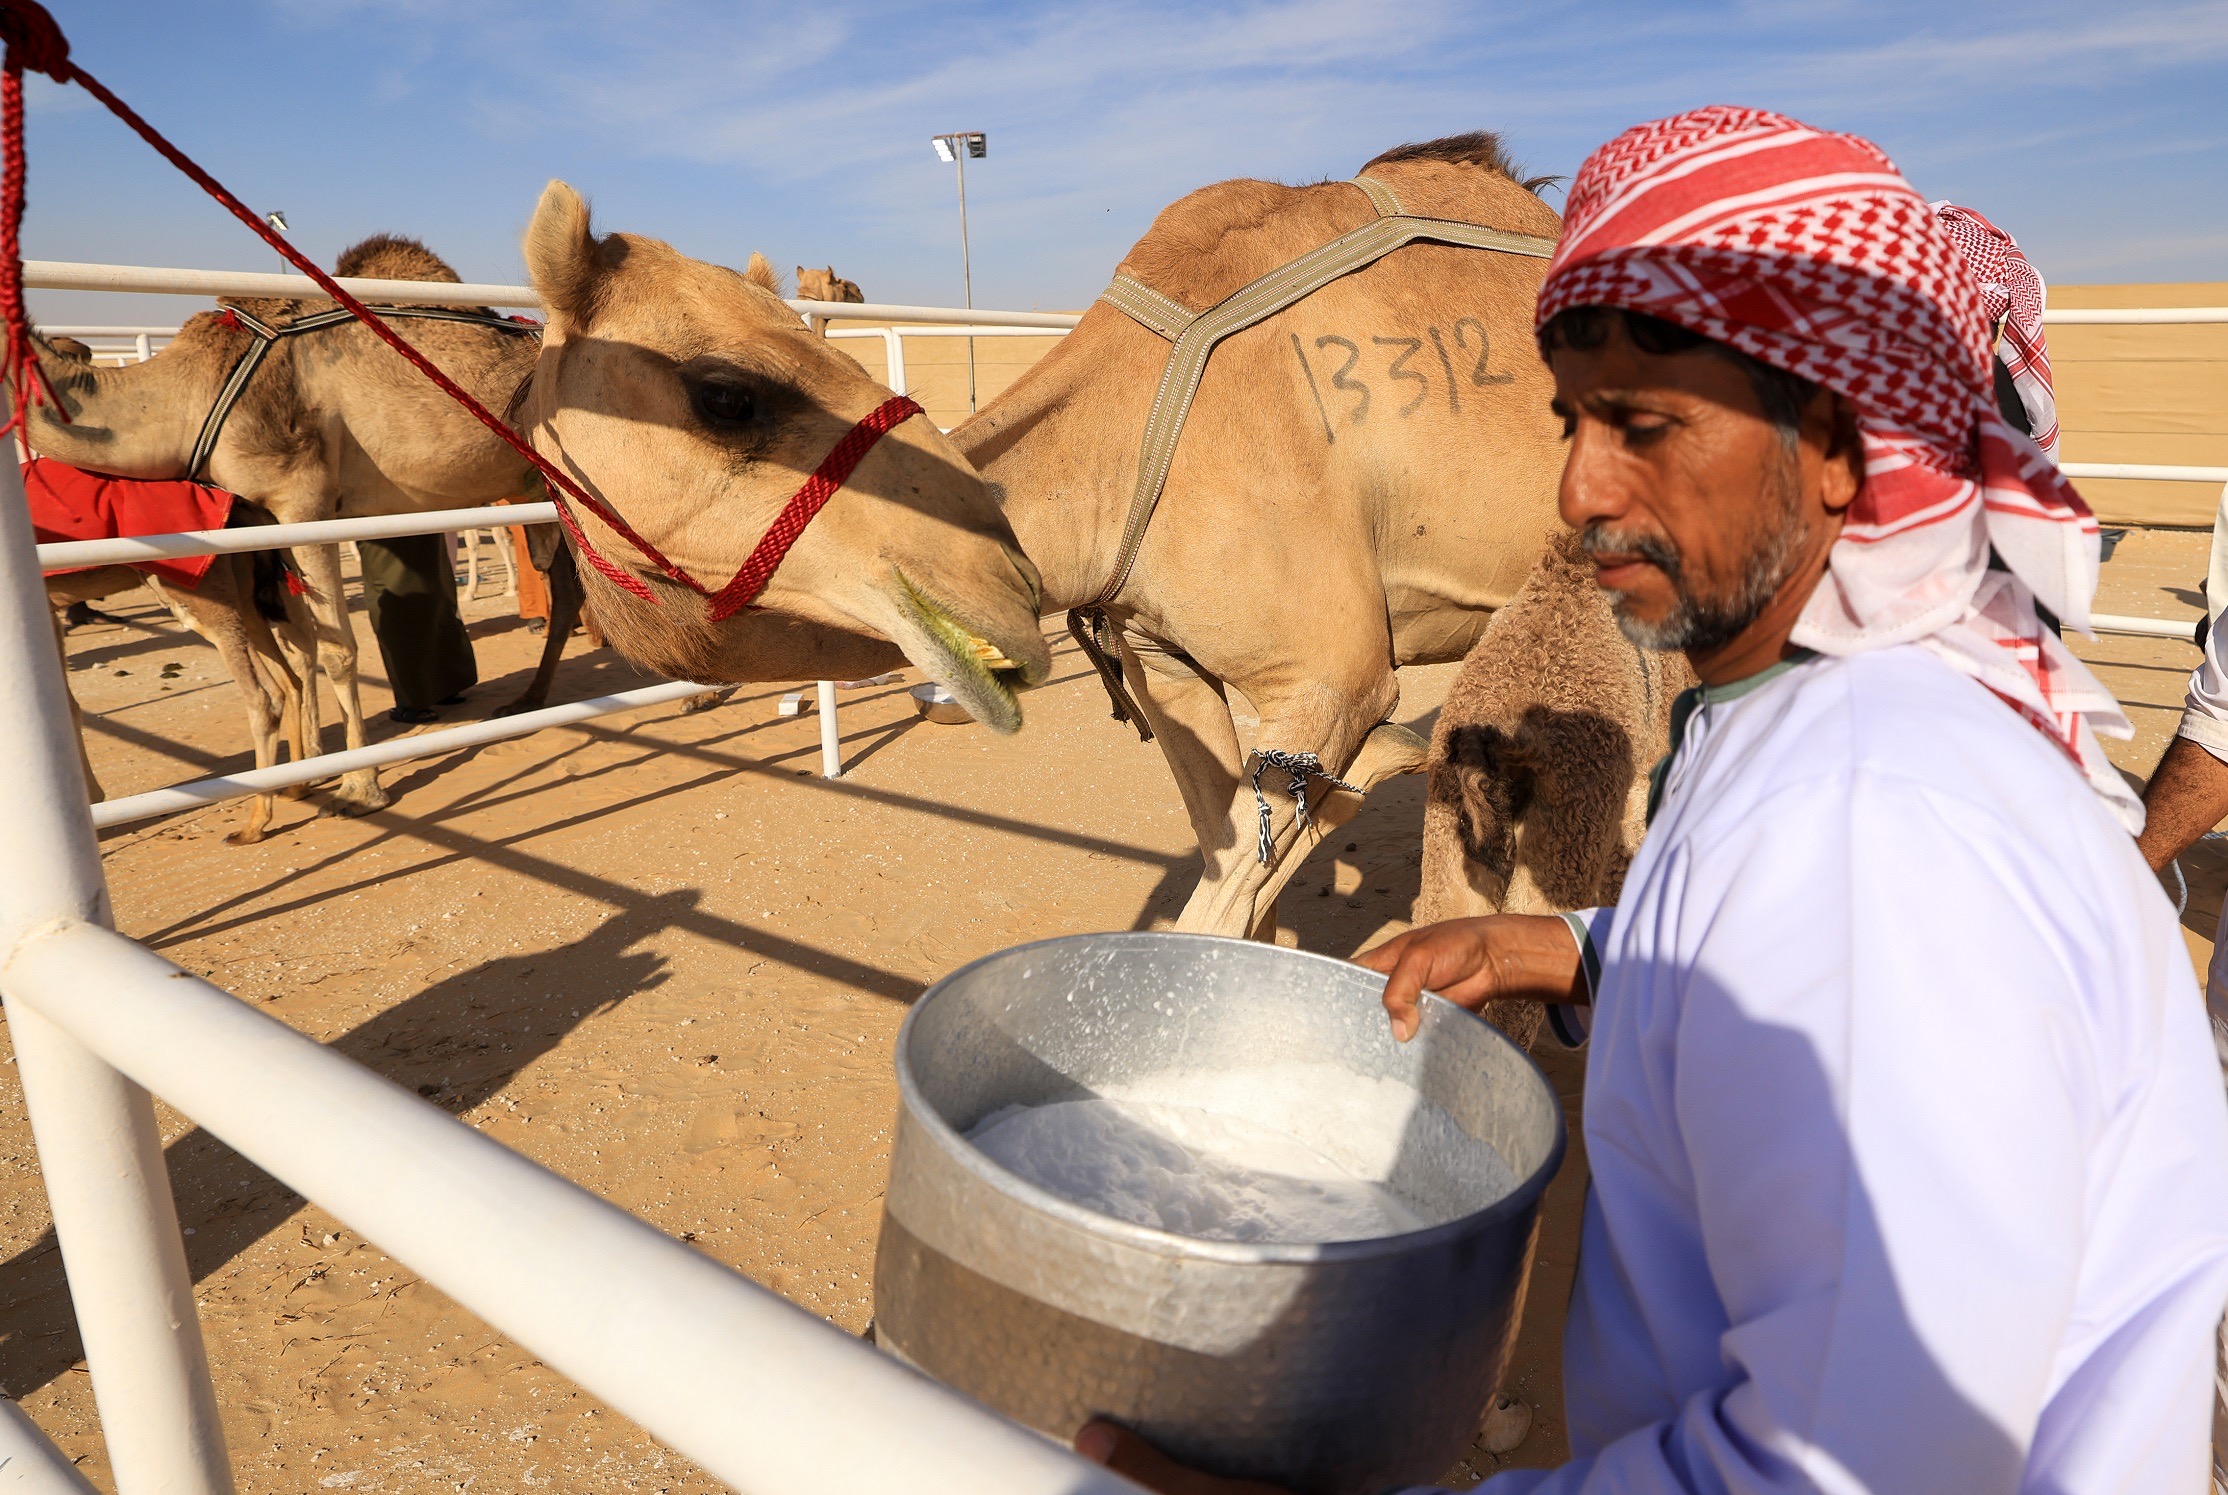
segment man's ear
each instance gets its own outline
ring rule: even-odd
[[[1831,403],[1824,415],[1831,423],[1825,450],[1826,458],[1821,496],[1823,507],[1830,513],[1842,513],[1853,503],[1865,481],[1865,461],[1860,421],[1855,403],[1842,394],[1821,388],[1817,397]]]

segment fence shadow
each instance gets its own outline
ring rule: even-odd
[[[633,947],[695,914],[699,893],[687,889],[641,899],[569,946],[492,960],[445,978],[330,1042],[337,1051],[454,1113],[471,1110],[499,1092],[589,1018],[665,982],[666,957]],[[191,1276],[197,1283],[217,1272],[300,1211],[306,1201],[209,1133],[195,1127],[165,1148],[166,1163],[177,1200]],[[63,1374],[84,1357],[52,1226],[0,1267],[0,1394],[19,1400]]]

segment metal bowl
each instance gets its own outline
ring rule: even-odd
[[[1181,1461],[1228,1476],[1262,1479],[1310,1495],[1365,1495],[1442,1475],[1470,1445],[1513,1346],[1540,1198],[1566,1145],[1558,1099],[1535,1065],[1494,1028],[1432,997],[1416,1039],[1397,1044],[1380,1006],[1382,978],[1346,962],[1258,943],[1165,932],[1054,938],[985,957],[941,980],[914,1005],[897,1042],[900,1105],[875,1276],[877,1342],[931,1376],[1057,1439],[1098,1415],[1129,1425]],[[1026,1182],[983,1156],[964,1135],[992,1111],[1262,1069],[1276,1071],[1277,1117],[1259,1116],[1332,1154],[1374,1151],[1391,1166],[1384,1177],[1432,1223],[1404,1235],[1327,1244],[1243,1244],[1183,1237],[1103,1216]],[[1482,1198],[1474,1164],[1479,1146],[1494,1148],[1518,1180],[1513,1193]],[[1359,1087],[1381,1099],[1396,1085],[1393,1125],[1359,1123],[1344,1094]]]
[[[922,719],[943,724],[965,724],[973,720],[972,716],[951,692],[936,682],[925,682],[911,688],[909,693],[914,701],[916,712]]]

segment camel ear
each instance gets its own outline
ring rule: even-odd
[[[523,247],[528,273],[550,319],[585,325],[594,314],[598,284],[605,270],[592,229],[588,203],[563,180],[551,180],[544,190],[524,238]]]
[[[778,276],[768,260],[760,253],[754,251],[750,256],[744,275],[746,281],[779,296],[781,288]]]

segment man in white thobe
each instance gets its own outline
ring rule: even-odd
[[[1500,916],[1421,928],[1371,952],[1397,1033],[1410,1034],[1423,988],[1469,1007],[1517,996],[1563,1003],[1558,1028],[1589,1027],[1584,1128],[1593,1177],[1564,1349],[1572,1461],[1490,1479],[1494,1495],[1712,1491],[2026,1492],[2197,1491],[2205,1478],[2213,1332],[2228,1294],[2228,1111],[2175,917],[2128,837],[2141,812],[2099,749],[2093,727],[2125,730],[2116,706],[2037,618],[2036,602],[2083,628],[2098,557],[2095,522],[2046,457],[1995,410],[1978,288],[1923,202],[1875,146],[1759,111],[1711,108],[1629,131],[1585,163],[1538,309],[1571,443],[1559,499],[1636,643],[1685,650],[1703,684],[1681,703],[1648,834],[1617,907],[1559,919]],[[1078,1446],[1165,1492],[1259,1490],[1182,1471],[1119,1429],[1094,1423]]]

